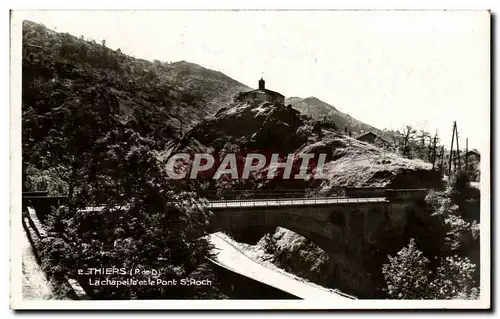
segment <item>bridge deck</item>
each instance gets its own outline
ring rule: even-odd
[[[208,201],[207,208],[212,209],[235,208],[267,207],[298,206],[303,206],[307,205],[312,206],[318,205],[345,204],[372,203],[377,203],[390,202],[384,197],[360,198],[323,197],[325,198],[294,198],[272,199],[257,199],[227,200],[216,200]],[[100,211],[104,209],[104,206],[89,206],[81,210],[83,212]]]

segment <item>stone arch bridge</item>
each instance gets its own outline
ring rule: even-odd
[[[335,254],[339,248],[337,244],[347,237],[356,237],[360,240],[376,244],[377,236],[388,231],[395,235],[403,231],[406,224],[408,215],[424,201],[427,189],[366,189],[350,189],[349,196],[335,197],[272,198],[257,198],[218,200],[209,200],[208,207],[213,213],[211,228],[213,232],[256,226],[279,226],[293,231],[311,240],[324,250]]]
[[[336,283],[336,288],[359,297],[373,297],[380,293],[383,282],[381,275],[382,263],[387,261],[387,254],[392,255],[407,243],[409,221],[415,212],[423,209],[424,200],[427,193],[427,189],[357,189],[347,193],[352,196],[336,197],[239,199],[235,200],[209,200],[209,207],[213,213],[211,224],[212,232],[236,230],[251,227],[270,229],[279,226],[290,230],[310,240],[327,253],[330,257],[330,279]]]
[[[311,240],[324,250],[333,253],[338,251],[340,242],[347,237],[355,237],[359,240],[375,244],[379,234],[389,232],[395,235],[401,233],[406,225],[407,218],[424,199],[428,189],[396,189],[374,188],[351,188],[346,190],[345,195],[341,197],[309,196],[298,196],[293,193],[270,192],[263,196],[234,199],[209,199],[208,207],[213,213],[211,224],[211,231],[215,232],[257,226],[279,226],[293,231]],[[23,193],[23,206],[29,205],[34,207],[38,215],[42,217],[50,211],[50,206],[57,206],[66,202],[66,197],[62,196],[50,197],[44,192]],[[96,209],[89,206],[88,210]]]
[[[233,199],[209,199],[208,207],[213,213],[210,227],[212,233],[252,227],[261,227],[266,228],[279,226],[290,230],[312,241],[331,256],[334,276],[339,288],[362,297],[365,292],[370,296],[380,287],[380,278],[375,278],[366,270],[372,266],[377,269],[381,267],[380,260],[381,256],[385,258],[391,247],[401,247],[406,239],[405,233],[410,216],[417,210],[421,208],[428,189],[346,188],[344,196],[329,197],[315,196],[286,197],[281,194],[266,193],[266,196],[257,196],[253,198]],[[23,206],[32,205],[39,215],[48,209],[52,205],[59,205],[65,201],[65,197],[49,197],[44,193],[24,193],[23,198]],[[89,206],[88,210],[96,210]]]

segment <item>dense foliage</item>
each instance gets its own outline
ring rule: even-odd
[[[172,137],[177,135],[180,123],[188,125],[206,115],[206,111],[200,99],[182,90],[171,81],[172,71],[167,64],[149,62],[133,58],[122,53],[119,49],[115,51],[93,41],[89,41],[64,33],[55,33],[41,25],[26,21],[23,25],[23,61],[22,65],[23,77],[22,89],[23,119],[23,150],[27,156],[30,152],[29,146],[34,145],[46,136],[53,127],[49,124],[58,124],[70,116],[80,116],[66,126],[77,125],[87,117],[98,115],[109,115],[111,121],[104,124],[130,127],[142,135],[154,138],[158,148],[163,148]],[[101,131],[107,131],[109,127],[103,127]],[[86,127],[90,131],[97,127]]]
[[[57,210],[47,223],[49,227],[49,236],[40,243],[45,270],[56,275],[63,273],[75,278],[80,278],[80,283],[95,299],[141,299],[184,298],[190,299],[207,298],[218,298],[219,294],[214,286],[189,286],[180,284],[180,279],[187,278],[216,282],[206,258],[214,256],[209,252],[212,248],[203,237],[206,233],[206,225],[210,216],[193,194],[185,193],[178,195],[169,191],[163,200],[137,202],[129,208],[107,208],[98,212],[86,213],[79,211],[71,213],[64,207]],[[129,278],[137,280],[152,280],[155,285],[123,285],[118,287],[111,285],[95,285],[96,280],[125,280]],[[113,268],[126,269],[127,274],[106,274],[78,275],[78,269],[86,271],[90,268]],[[176,279],[178,285],[162,285],[157,283],[158,279],[170,281]],[[173,208],[166,205],[167,199],[177,203]],[[157,271],[157,274],[142,273],[144,271]]]
[[[46,269],[51,273],[76,275],[78,269],[109,267],[158,270],[164,280],[186,277],[201,279],[213,278],[205,259],[211,256],[211,248],[204,237],[207,233],[210,214],[194,194],[185,192],[185,185],[171,184],[167,178],[162,163],[155,155],[177,138],[180,118],[189,112],[194,120],[202,102],[170,85],[161,64],[137,60],[101,45],[65,34],[55,33],[38,24],[25,22],[23,26],[23,94],[22,98],[23,160],[26,166],[26,186],[33,191],[48,190],[51,194],[67,195],[69,204],[56,210],[48,219],[50,236],[41,243]],[[133,286],[90,288],[96,298],[205,298],[218,296],[214,286]],[[100,205],[103,209],[97,212],[83,212],[79,209],[91,205]]]
[[[390,298],[401,299],[477,299],[479,295],[479,225],[476,221],[479,216],[475,215],[476,220],[466,221],[472,217],[464,211],[463,200],[472,194],[479,196],[468,183],[465,173],[455,176],[444,191],[431,191],[426,199],[428,210],[433,213],[425,227],[419,228],[421,232],[417,241],[412,238],[407,247],[403,247],[394,257],[388,256],[388,263],[384,264],[382,271],[385,279],[387,293]],[[418,247],[418,240],[427,253],[427,257]],[[476,214],[480,213],[477,209]]]
[[[453,256],[443,257],[439,259],[439,265],[433,273],[430,267],[430,262],[416,246],[415,242],[412,238],[408,246],[401,249],[395,257],[389,256],[389,262],[383,266],[383,272],[386,281],[388,297],[395,299],[477,299],[479,296],[479,291],[473,280],[473,274],[476,266],[466,257]]]

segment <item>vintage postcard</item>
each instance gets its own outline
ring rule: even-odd
[[[487,309],[491,307],[490,262],[490,12],[485,10],[385,11],[292,10],[34,11],[11,11],[11,309]]]

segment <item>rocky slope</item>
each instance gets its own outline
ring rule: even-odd
[[[327,194],[339,187],[403,187],[408,188],[431,187],[440,181],[439,175],[430,170],[430,165],[419,160],[410,160],[345,135],[343,131],[335,126],[321,126],[321,132],[318,131],[318,122],[292,108],[265,102],[255,102],[251,103],[235,102],[217,112],[213,118],[203,121],[188,132],[175,147],[172,153],[179,152],[209,152],[220,158],[229,153],[237,153],[240,161],[250,152],[290,154],[310,153],[314,154],[327,153],[325,171],[327,178],[323,180],[313,180],[314,170],[308,172],[312,179],[305,181],[289,181],[268,180],[263,177],[268,169],[267,165],[254,174],[254,179],[246,183],[248,188],[272,188],[278,186],[288,188],[306,188]]]
[[[221,72],[205,68],[197,64],[184,61],[171,63],[166,65],[166,71],[171,77],[172,83],[186,92],[199,94],[202,100],[206,102],[207,111],[211,114],[215,113],[221,106],[230,104],[239,92],[249,91],[251,88],[227,76]]]
[[[341,129],[345,129],[346,128],[352,132],[355,137],[363,133],[369,132],[373,132],[383,137],[386,133],[381,130],[370,125],[362,122],[339,110],[333,106],[315,97],[309,97],[305,98],[297,97],[289,97],[285,99],[285,103],[291,105],[302,113],[310,116],[315,119],[325,119],[334,123]]]

